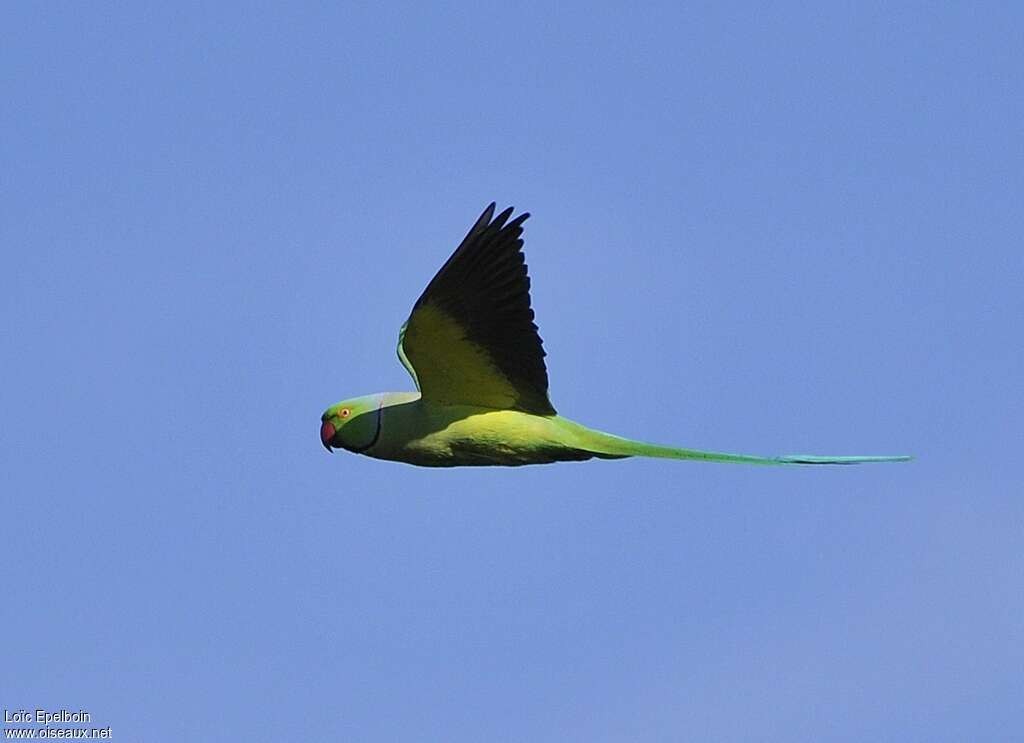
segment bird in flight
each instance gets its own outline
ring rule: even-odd
[[[640,456],[687,460],[774,465],[816,465],[906,461],[908,456],[827,456],[793,455],[765,457],[660,446],[624,438],[588,428],[557,414],[549,399],[545,355],[530,303],[530,283],[522,249],[523,224],[529,213],[512,218],[513,207],[494,216],[495,203],[489,205],[423,292],[399,332],[397,354],[416,385],[417,392],[388,392],[347,399],[332,406],[323,413],[320,434],[322,443],[329,451],[336,447],[375,458],[423,466],[520,465]]]

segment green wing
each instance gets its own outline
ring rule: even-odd
[[[545,354],[530,304],[530,282],[522,250],[522,223],[530,216],[526,212],[508,222],[514,210],[510,207],[494,218],[495,203],[486,208],[467,235],[424,291],[399,333],[398,356],[426,400],[447,405],[473,405],[497,409],[513,409],[543,415],[556,414],[548,398],[548,381],[544,358]]]

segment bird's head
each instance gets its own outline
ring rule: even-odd
[[[331,452],[335,446],[358,452],[367,448],[374,442],[379,431],[379,422],[378,409],[380,405],[380,395],[372,395],[342,401],[330,407],[323,413],[320,434],[322,444]]]

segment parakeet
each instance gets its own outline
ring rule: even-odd
[[[649,444],[594,430],[558,415],[548,396],[548,379],[543,349],[529,295],[530,282],[523,254],[523,224],[529,213],[512,218],[511,206],[494,218],[495,204],[491,202],[423,292],[399,332],[397,354],[418,388],[416,392],[388,392],[347,399],[328,408],[321,417],[320,441],[330,451],[336,446],[365,456],[423,466],[520,465],[640,456],[688,460],[776,465],[847,464],[905,461],[907,456],[816,456],[794,455],[767,457],[702,451]]]

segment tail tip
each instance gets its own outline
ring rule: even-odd
[[[915,458],[911,455],[827,456],[801,455],[785,455],[777,458],[780,463],[803,465],[850,465],[872,463],[906,462],[911,461]]]

